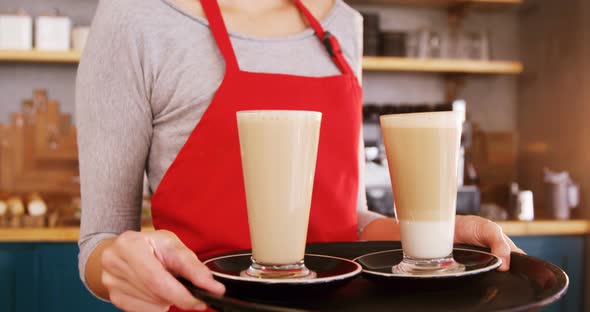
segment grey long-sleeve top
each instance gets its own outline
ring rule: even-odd
[[[79,132],[78,136],[82,202],[79,266],[82,279],[88,257],[100,241],[128,230],[139,230],[144,170],[147,174],[150,188],[155,191],[163,176],[211,101],[223,77],[224,63],[209,29],[207,20],[183,11],[170,0],[101,0],[91,28],[91,33],[79,67],[76,88],[76,121]],[[257,38],[235,33],[230,34],[240,67],[247,71],[280,73],[309,76],[324,76],[338,74],[338,70],[310,28],[301,33],[282,38]],[[336,0],[335,5],[322,21],[323,26],[339,39],[346,58],[360,77],[362,52],[362,16],[341,0]],[[358,218],[360,229],[379,216],[367,210],[364,194],[364,155],[361,143],[359,153],[361,163]]]

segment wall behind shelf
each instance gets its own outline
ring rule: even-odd
[[[557,2],[550,0],[536,0],[528,5],[521,18],[522,51],[526,70],[519,86],[518,126],[521,136],[519,150],[519,176],[522,185],[535,192],[535,212],[544,212],[547,198],[542,195],[546,190],[543,182],[543,167],[558,171],[568,171],[574,180],[580,184],[581,205],[572,211],[573,218],[590,218],[590,149],[588,116],[590,116],[590,56],[590,0],[565,0]],[[590,242],[586,242],[584,305],[579,311],[590,311]]]
[[[56,8],[62,14],[70,17],[75,25],[89,25],[91,21],[98,2],[98,0],[35,0],[0,0],[0,9],[2,10],[6,9],[10,10],[15,9],[25,9],[30,14],[34,16],[40,15],[51,11]]]
[[[74,88],[76,67],[72,65],[40,64],[0,64],[0,122],[8,121],[8,113],[18,110],[22,100],[30,98],[33,88],[43,87],[48,89],[51,98],[59,100],[65,112],[74,112]],[[516,78],[509,76],[493,76],[467,76],[466,85],[462,95],[468,102],[470,117],[483,128],[492,131],[508,131],[516,128]],[[444,100],[444,81],[440,75],[432,74],[398,73],[379,73],[369,72],[364,74],[365,102],[388,103],[436,103]],[[467,29],[486,29],[490,31],[490,40],[492,47],[492,56],[497,59],[515,60],[519,58],[518,29],[518,19],[515,12],[501,11],[497,13],[472,13],[463,21]],[[436,10],[394,7],[357,6],[364,11],[378,11],[382,16],[382,28],[392,30],[411,30],[426,26],[444,30],[447,26],[446,13]],[[55,7],[72,18],[76,25],[86,25],[90,23],[98,1],[60,0],[45,1],[33,0],[0,0],[0,9],[23,8],[34,16]]]
[[[32,98],[33,88],[48,88],[50,98],[58,100],[61,104],[62,111],[73,113],[74,109],[74,90],[76,66],[69,64],[26,64],[0,63],[0,122],[6,122],[9,118],[9,114],[19,110],[22,100]],[[31,0],[0,0],[0,11],[22,8],[34,16],[50,11],[54,8],[58,9],[61,13],[72,18],[74,25],[89,25],[99,0],[53,0],[49,1]]]
[[[467,100],[469,114],[472,120],[485,130],[490,131],[511,131],[516,129],[517,78],[513,76],[504,76],[488,75],[484,76],[470,75],[465,78],[465,88],[460,96]],[[364,74],[365,103],[404,103],[413,104],[442,102],[445,98],[445,87],[444,80],[441,75],[406,73],[388,73],[368,72]],[[509,9],[505,11],[485,12],[472,12],[463,22],[465,30],[488,30],[492,58],[502,60],[520,60],[518,15],[516,9]],[[381,19],[381,28],[385,30],[395,30],[410,31],[426,27],[441,30],[448,29],[447,15],[444,11],[429,9],[420,9],[397,6],[384,7],[372,6],[354,6],[364,12],[379,12]]]
[[[63,112],[73,113],[74,109],[74,91],[76,67],[72,65],[46,64],[5,64],[0,64],[0,122],[5,122],[9,120],[10,114],[20,110],[21,102],[26,99],[32,99],[33,89],[40,88],[48,89],[50,99],[54,99],[59,101]]]

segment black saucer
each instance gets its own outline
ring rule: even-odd
[[[331,256],[307,254],[304,259],[306,266],[318,276],[314,278],[304,278],[300,279],[296,278],[269,279],[244,276],[240,273],[247,269],[251,263],[251,254],[238,254],[218,257],[207,260],[204,263],[212,272],[215,277],[221,280],[228,280],[250,284],[271,284],[275,285],[279,284],[296,285],[326,284],[352,278],[360,273],[361,269],[360,265],[350,260]]]
[[[306,267],[315,272],[317,277],[309,279],[267,279],[242,276],[241,272],[247,269],[251,263],[251,253],[244,254],[230,255],[213,258],[203,262],[212,272],[215,278],[225,285],[229,294],[236,293],[254,299],[263,300],[267,299],[272,300],[302,295],[303,293],[326,292],[343,285],[362,272],[361,266],[356,262],[346,259],[331,256],[306,254],[304,259]]]
[[[453,248],[453,257],[455,261],[465,266],[465,270],[460,272],[438,272],[431,274],[423,274],[417,275],[405,273],[393,273],[392,267],[400,263],[403,258],[403,253],[402,249],[397,249],[372,253],[361,256],[354,260],[362,266],[364,274],[373,278],[380,279],[413,280],[422,280],[427,281],[447,279],[455,279],[465,277],[470,277],[496,269],[503,263],[500,258],[490,253],[471,249]]]

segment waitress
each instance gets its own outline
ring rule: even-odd
[[[312,204],[308,241],[399,240],[399,228],[394,220],[367,211],[363,178],[364,158],[361,125],[362,92],[360,87],[362,48],[362,16],[340,0],[103,0],[99,4],[85,52],[79,67],[76,90],[78,137],[83,211],[81,228],[79,264],[81,278],[93,293],[127,311],[165,311],[173,305],[186,310],[203,310],[207,307],[193,297],[173,276],[183,276],[199,287],[218,294],[225,291],[198,258],[250,247],[235,112],[249,109],[292,109],[321,111],[324,115]],[[455,242],[489,247],[505,261],[500,270],[508,270],[510,250],[518,250],[497,224],[477,217],[457,217]],[[153,219],[157,232],[139,233],[144,171],[154,194],[152,204]]]

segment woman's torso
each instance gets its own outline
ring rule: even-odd
[[[142,45],[141,50],[142,78],[145,83],[153,121],[151,131],[152,135],[147,164],[147,171],[151,190],[156,189],[166,171],[180,150],[211,101],[224,76],[224,62],[211,35],[207,20],[196,16],[183,10],[171,0],[143,0],[136,14],[127,17],[139,37],[138,43]],[[283,38],[275,38],[263,39],[231,33],[231,39],[241,69],[245,71],[279,73],[307,76],[328,76],[340,73],[311,29],[307,29],[303,32]],[[353,68],[358,68],[362,51],[361,41],[362,21],[360,15],[341,1],[337,0],[322,21],[323,26],[334,34],[340,41],[346,58]],[[115,3],[109,0],[107,5],[121,6],[122,11],[127,6],[139,5],[138,0],[128,0]]]

